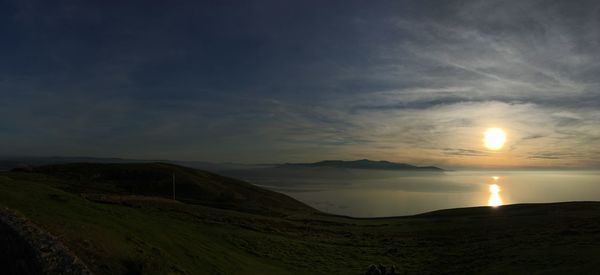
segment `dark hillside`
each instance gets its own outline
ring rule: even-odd
[[[485,206],[477,207],[458,208],[438,210],[412,216],[412,217],[431,218],[447,218],[449,219],[464,218],[514,217],[543,216],[567,216],[571,213],[575,213],[580,214],[584,212],[587,214],[595,214],[600,213],[600,203],[591,201],[579,201],[577,202],[538,203],[528,203],[507,205],[497,208]]]
[[[173,177],[175,182],[175,199],[182,202],[207,205],[215,207],[251,212],[282,214],[289,212],[316,212],[316,210],[283,194],[260,188],[246,182],[194,169],[170,164],[158,163],[103,164],[99,163],[75,163],[71,164],[50,165],[33,168],[26,171],[51,176],[63,180],[65,190],[75,193],[98,193],[126,195],[139,195],[173,198]]]

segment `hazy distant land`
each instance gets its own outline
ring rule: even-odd
[[[443,171],[445,170],[434,166],[418,166],[402,163],[397,163],[386,161],[374,161],[366,159],[351,161],[335,160],[328,160],[311,163],[286,163],[282,165],[278,165],[277,167],[284,168],[314,167],[342,168],[353,169],[387,170],[404,171]]]

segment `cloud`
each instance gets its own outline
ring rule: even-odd
[[[557,159],[563,159],[567,158],[572,157],[572,155],[564,153],[556,152],[537,152],[539,153],[535,153],[528,157],[528,158],[535,159],[552,159],[550,160]]]
[[[534,1],[513,2],[495,1],[471,1],[430,3],[389,1],[367,4],[351,1],[306,2],[284,5],[275,1],[259,1],[235,6],[193,2],[176,5],[144,3],[145,12],[138,12],[140,1],[117,6],[80,3],[49,6],[42,1],[12,2],[12,9],[2,9],[0,18],[7,28],[0,31],[9,43],[2,44],[0,71],[0,114],[2,151],[13,154],[65,154],[255,162],[308,161],[330,158],[369,158],[454,166],[528,165],[596,166],[600,160],[600,131],[600,64],[600,34],[596,1]],[[505,128],[510,138],[502,154],[481,149],[481,132],[489,126]]]
[[[449,148],[444,148],[444,153],[448,155],[467,156],[485,156],[490,155],[482,151],[475,150],[469,149]]]

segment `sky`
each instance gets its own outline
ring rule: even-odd
[[[84,156],[190,160],[247,163],[303,162],[327,159],[375,159],[445,167],[547,167],[600,168],[600,3],[596,1],[199,1],[63,1],[7,0],[0,2],[0,156]],[[502,150],[492,151],[483,147],[483,132],[490,127],[503,128],[508,138]]]

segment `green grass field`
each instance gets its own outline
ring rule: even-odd
[[[166,194],[139,195],[120,192],[111,185],[101,193],[80,187],[82,183],[95,184],[87,178],[76,178],[37,172],[0,172],[0,206],[16,210],[55,236],[74,252],[97,274],[363,274],[370,264],[396,265],[400,273],[436,274],[442,273],[592,273],[600,269],[600,203],[573,203],[505,206],[495,209],[487,207],[449,210],[409,217],[370,219],[357,219],[326,215],[304,207],[276,209],[272,212],[257,211],[260,207],[250,207],[250,211],[222,204],[178,202],[168,199]],[[271,203],[284,201],[295,205],[295,201],[279,197]]]

